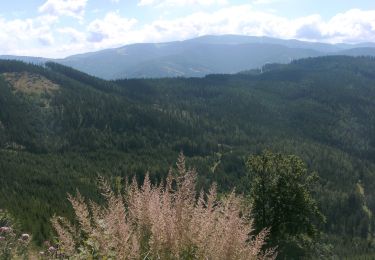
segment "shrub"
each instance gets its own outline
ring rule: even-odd
[[[113,192],[108,184],[102,179],[100,187],[107,202],[106,206],[101,206],[91,201],[87,204],[79,192],[76,197],[69,195],[69,199],[74,209],[78,225],[74,227],[69,221],[60,217],[53,217],[52,222],[58,236],[59,241],[58,248],[59,254],[68,257],[87,259],[97,258],[104,259],[210,259],[274,259],[276,254],[274,249],[263,250],[268,232],[266,228],[256,236],[252,235],[252,220],[247,218],[246,208],[242,205],[243,199],[232,193],[218,201],[215,184],[206,195],[203,191],[198,195],[195,190],[196,176],[196,170],[185,168],[185,160],[182,154],[177,161],[177,175],[173,175],[171,170],[165,182],[159,185],[152,185],[147,174],[143,184],[140,188],[134,178],[131,184],[127,185],[123,196]]]

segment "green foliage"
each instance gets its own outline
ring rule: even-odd
[[[43,67],[11,61],[0,61],[0,74],[7,72],[26,72],[43,76],[59,86],[58,92],[44,94],[43,98],[48,100],[50,106],[42,106],[37,100],[16,91],[0,75],[0,206],[8,209],[20,222],[25,231],[32,232],[34,240],[39,244],[53,235],[48,221],[54,212],[59,215],[71,217],[72,213],[67,203],[63,202],[67,192],[73,192],[76,187],[86,196],[101,201],[96,189],[95,178],[99,173],[114,181],[119,177],[143,179],[145,171],[149,171],[153,182],[161,180],[181,149],[188,157],[188,162],[196,166],[200,174],[198,178],[198,189],[207,188],[213,181],[217,182],[219,191],[225,193],[235,187],[238,192],[246,192],[246,170],[244,155],[269,149],[277,153],[298,155],[306,164],[309,172],[316,171],[319,175],[318,183],[314,186],[313,195],[327,221],[319,226],[327,235],[327,240],[332,241],[334,253],[341,256],[339,244],[361,241],[355,250],[369,253],[374,252],[375,168],[375,60],[371,58],[324,57],[294,61],[288,65],[269,65],[260,73],[229,75],[210,75],[204,78],[147,79],[106,81],[81,73],[61,65],[50,63]],[[361,193],[358,184],[363,188]]]
[[[10,215],[7,211],[0,209],[0,260],[23,259],[28,259],[30,235],[25,233],[23,234],[19,233],[18,226],[15,222],[14,218]]]
[[[316,224],[325,219],[319,210],[316,202],[311,193],[314,184],[314,180],[318,176],[309,173],[305,165],[301,159],[295,156],[286,156],[265,151],[260,155],[253,155],[249,157],[246,164],[248,169],[249,186],[250,190],[249,194],[253,208],[253,214],[258,231],[269,226],[271,230],[271,242],[279,246],[281,257],[286,256],[296,258],[301,258],[313,245],[314,241],[318,236],[318,230]]]

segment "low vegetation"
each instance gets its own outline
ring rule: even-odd
[[[148,175],[145,177],[143,185],[139,188],[135,178],[130,185],[126,186],[124,196],[114,193],[107,182],[101,180],[101,189],[106,200],[106,206],[101,206],[91,201],[87,204],[79,192],[76,197],[69,196],[78,224],[78,228],[74,228],[68,220],[60,217],[54,217],[52,221],[59,238],[57,254],[75,258],[86,259],[194,259],[274,259],[276,254],[274,249],[265,249],[266,238],[269,232],[266,228],[257,235],[253,235],[254,230],[243,200],[232,193],[219,200],[217,195],[216,186],[212,186],[208,194],[202,192],[198,195],[195,190],[196,180],[196,170],[185,168],[185,158],[181,155],[177,164],[178,170],[176,174],[170,171],[165,182],[158,185],[152,185]]]
[[[28,259],[29,253],[29,246],[31,239],[30,235],[26,233],[20,233],[14,220],[7,211],[0,209],[0,260],[23,259]]]

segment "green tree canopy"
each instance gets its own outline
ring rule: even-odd
[[[271,244],[278,244],[280,248],[281,256],[286,253],[289,257],[293,255],[298,258],[307,253],[309,248],[315,245],[314,241],[317,237],[319,233],[317,227],[318,221],[323,221],[324,217],[320,211],[317,204],[312,195],[312,185],[316,180],[318,176],[314,173],[309,173],[304,162],[298,156],[277,154],[266,151],[259,155],[251,155],[246,162],[247,166],[250,188],[250,197],[253,208],[253,216],[255,220],[256,227],[260,230],[267,227],[271,228]]]

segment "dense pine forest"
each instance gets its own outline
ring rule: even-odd
[[[78,189],[84,196],[100,203],[102,198],[96,188],[98,175],[108,178],[114,189],[122,189],[126,179],[136,178],[142,181],[147,171],[154,184],[164,179],[180,152],[184,152],[188,164],[198,169],[198,189],[208,189],[212,182],[217,182],[219,194],[226,194],[235,187],[238,194],[249,195],[251,183],[248,178],[247,157],[262,154],[265,150],[284,155],[296,155],[306,164],[309,171],[318,174],[311,191],[324,218],[316,224],[320,231],[320,250],[340,258],[370,256],[375,254],[375,154],[375,58],[332,56],[298,60],[286,65],[267,64],[260,70],[245,71],[235,75],[210,75],[200,78],[128,79],[113,81],[105,81],[55,63],[47,63],[41,66],[6,60],[0,62],[0,208],[8,210],[18,221],[22,229],[32,233],[35,245],[39,246],[54,236],[50,221],[54,214],[73,218],[73,211],[66,196]]]

